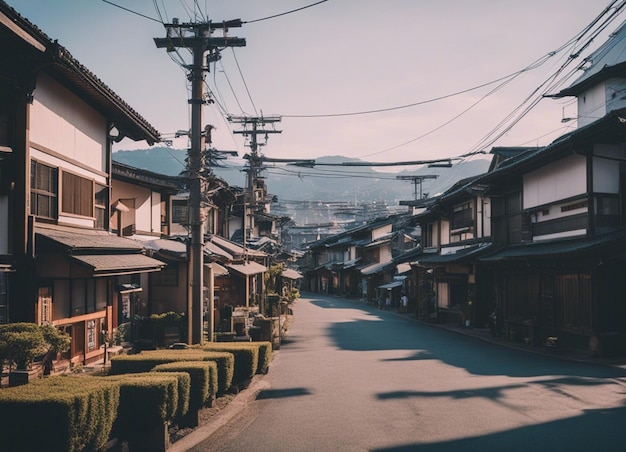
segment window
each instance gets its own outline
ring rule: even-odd
[[[422,234],[423,246],[424,247],[432,247],[436,245],[436,243],[434,239],[434,227],[433,223],[428,223],[424,229]]]
[[[93,181],[64,171],[62,174],[62,212],[81,216],[90,217],[94,217],[94,185]]]
[[[31,214],[40,217],[55,219],[57,218],[57,196],[58,190],[57,179],[58,169],[40,163],[36,161],[31,161]]]
[[[456,206],[453,210],[451,221],[451,229],[454,230],[463,228],[472,227],[474,223],[471,206],[470,202],[462,205]]]
[[[52,324],[52,291],[51,287],[39,287],[38,290],[38,324],[43,325],[48,325]]]
[[[172,222],[180,224],[189,224],[188,211],[188,203],[187,199],[173,199],[172,202]]]
[[[96,183],[95,185],[96,189],[95,194],[95,206],[96,228],[99,229],[108,229],[108,225],[106,223],[106,207],[108,203],[108,187]]]

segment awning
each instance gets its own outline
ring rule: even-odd
[[[346,269],[352,268],[356,266],[356,264],[361,260],[360,256],[359,258],[357,258],[346,261],[343,262],[343,268]]]
[[[465,263],[470,262],[485,254],[487,251],[491,250],[492,243],[488,243],[486,244],[482,244],[461,249],[453,253],[443,254],[434,253],[432,254],[425,253],[420,256],[417,262],[418,265],[426,267],[457,263]]]
[[[403,285],[403,281],[394,281],[378,286],[379,289],[391,289],[397,287],[399,287]]]
[[[496,262],[508,260],[547,259],[565,259],[599,256],[600,254],[604,257],[613,257],[624,256],[626,252],[624,245],[626,240],[626,235],[621,231],[613,233],[609,233],[590,238],[571,239],[567,240],[539,242],[528,244],[511,245],[502,248],[491,254],[480,259],[481,262]]]
[[[381,263],[377,263],[366,266],[360,269],[361,274],[366,276],[371,275],[383,270],[387,267],[394,264],[391,261],[389,262]]]
[[[65,229],[47,229],[38,225],[35,229],[36,235],[36,245],[38,249],[41,245],[40,240],[46,241],[55,245],[60,248],[64,248],[68,251],[81,250],[84,254],[93,253],[103,253],[108,252],[120,254],[126,252],[141,252],[143,249],[143,245],[135,240],[117,236],[106,231],[96,230],[88,230],[72,231]]]
[[[224,276],[228,274],[228,269],[216,262],[212,262],[210,263],[206,263],[205,262],[204,267],[208,269],[212,269],[214,277]]]
[[[244,264],[236,264],[226,265],[227,268],[232,270],[245,276],[249,276],[265,272],[268,269],[264,266],[255,262],[249,262]]]
[[[399,274],[405,273],[411,271],[411,265],[408,263],[401,263],[396,266],[397,272]]]
[[[298,272],[294,270],[290,269],[286,269],[282,272],[281,276],[285,278],[294,280],[301,279],[302,275]]]
[[[156,259],[140,254],[103,254],[101,255],[68,255],[69,259],[79,264],[87,267],[93,272],[94,276],[107,276],[137,273],[160,271],[166,264]]]
[[[139,292],[143,291],[142,290],[142,288],[137,284],[121,284],[118,288],[118,292],[121,294]]]

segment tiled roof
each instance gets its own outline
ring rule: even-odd
[[[40,29],[22,16],[5,2],[0,0],[0,13],[6,16],[11,22],[25,37],[22,39],[38,43],[36,48],[42,47],[45,51],[36,54],[39,61],[45,71],[66,82],[72,90],[78,93],[114,122],[119,131],[136,141],[145,140],[151,144],[160,139],[159,132],[95,75],[73,57],[68,50],[51,39]],[[16,32],[0,25],[0,31],[6,31],[16,37]]]
[[[162,261],[140,254],[100,254],[96,255],[73,255],[69,256],[70,259],[90,268],[94,274],[115,274],[126,273],[130,271],[135,272],[158,271],[166,265]]]
[[[421,266],[429,266],[455,263],[459,263],[474,259],[483,254],[489,251],[492,247],[492,243],[483,243],[485,244],[476,245],[461,249],[453,253],[443,254],[436,253],[430,254],[421,254],[417,260],[417,264]]]
[[[612,33],[607,41],[584,60],[589,64],[582,75],[574,81],[571,86],[561,91],[558,95],[559,97],[576,95],[596,82],[601,78],[608,78],[614,74],[614,70],[626,64],[626,22],[623,22],[621,26],[616,31]]]
[[[142,244],[136,241],[115,235],[106,231],[88,230],[72,231],[60,229],[50,229],[39,227],[35,227],[37,241],[41,239],[50,241],[58,246],[67,247],[73,254],[84,253],[88,253],[96,250],[101,251],[108,250],[116,252],[141,252],[143,248]]]
[[[513,245],[502,247],[495,252],[479,259],[482,262],[494,262],[506,260],[511,260],[531,258],[566,258],[574,256],[581,257],[584,255],[590,255],[599,250],[603,250],[610,251],[611,254],[618,254],[626,252],[626,233],[620,232],[604,234],[589,238],[572,239],[555,241]]]

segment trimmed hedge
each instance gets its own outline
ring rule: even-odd
[[[200,351],[196,349],[187,349],[185,350],[168,350],[142,351],[141,353],[130,355],[119,355],[111,358],[110,375],[117,375],[131,373],[139,373],[151,371],[155,366],[171,362],[192,361],[213,361],[217,363],[218,373],[218,393],[222,393],[229,389],[232,385],[235,365],[234,362],[234,354],[229,352],[210,352]]]
[[[193,346],[207,351],[228,350],[231,348],[250,347],[254,347],[258,348],[258,365],[256,371],[257,374],[263,374],[267,373],[272,357],[272,343],[268,341],[260,341],[254,342],[222,342],[204,343],[198,346]]]
[[[217,363],[213,361],[186,361],[184,362],[172,362],[158,365],[153,368],[153,372],[185,372],[189,374],[191,379],[190,395],[189,400],[189,409],[200,409],[213,395],[217,393],[218,388]]]
[[[150,372],[144,373],[101,377],[102,380],[114,381],[120,385],[120,398],[118,414],[115,424],[115,431],[119,437],[126,439],[134,435],[136,431],[144,431],[182,417],[187,413],[189,405],[190,387],[190,375],[185,372]]]
[[[228,352],[234,354],[235,365],[233,381],[233,385],[241,385],[253,378],[258,368],[259,354],[259,347],[255,346],[250,343],[235,342],[223,343],[217,343],[203,344],[196,347],[206,352]]]
[[[55,376],[32,382],[26,385],[0,390],[0,432],[3,450],[28,450],[65,451],[99,450],[104,448],[109,438],[118,410],[120,395],[120,388],[118,382],[104,381],[100,378],[84,376]]]

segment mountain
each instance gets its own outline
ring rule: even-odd
[[[367,166],[341,166],[341,162],[361,162],[361,160],[337,156],[328,156],[315,159],[319,165],[314,168],[309,168],[286,165],[269,167],[265,172],[267,188],[270,193],[277,196],[278,200],[309,201],[380,202],[389,205],[397,205],[400,200],[415,200],[416,191],[419,198],[420,187],[409,180],[399,180],[395,176],[437,176],[422,180],[421,195],[441,193],[459,180],[483,173],[488,170],[489,160],[481,159],[457,163],[450,168],[429,168],[425,166],[415,170],[405,170],[398,172],[380,171]],[[131,166],[166,175],[177,175],[185,168],[186,150],[175,149],[164,147],[155,147],[147,150],[124,150],[113,153],[113,160]],[[236,166],[226,161],[229,166],[223,168],[217,167],[213,168],[215,174],[224,179],[232,186],[245,186],[245,178],[242,160]]]

